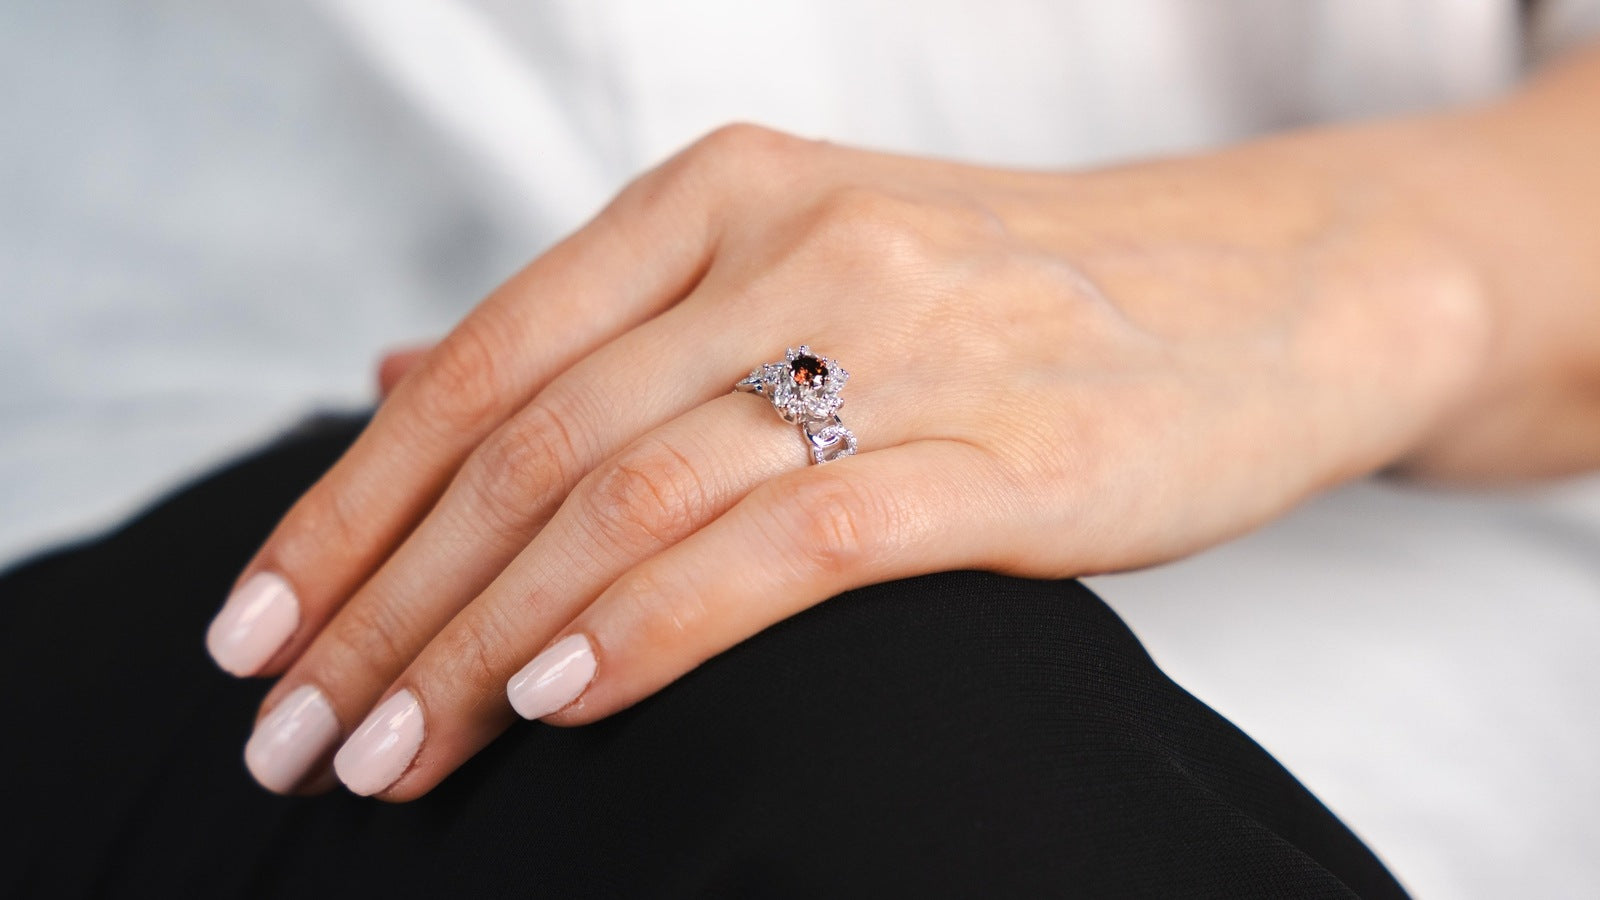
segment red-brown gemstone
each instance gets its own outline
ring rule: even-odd
[[[791,373],[795,383],[803,385],[815,385],[827,376],[827,369],[818,358],[808,355],[802,355],[796,357],[790,364]]]

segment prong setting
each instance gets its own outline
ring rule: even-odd
[[[753,369],[748,376],[736,384],[736,390],[761,394],[767,397],[784,421],[800,426],[815,463],[822,463],[853,454],[856,449],[856,437],[840,420],[837,413],[843,403],[841,392],[850,374],[833,360],[813,353],[808,345],[788,348],[783,361],[764,364]]]

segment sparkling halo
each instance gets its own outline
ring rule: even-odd
[[[800,426],[815,463],[822,463],[854,454],[857,444],[855,436],[836,415],[843,402],[840,393],[850,374],[830,358],[814,354],[807,345],[787,349],[784,361],[762,364],[734,386],[736,390],[761,394],[768,398],[784,421]]]

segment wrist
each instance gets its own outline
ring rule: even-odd
[[[1475,481],[1517,479],[1580,471],[1600,464],[1600,215],[1600,186],[1591,161],[1600,143],[1600,127],[1578,122],[1562,102],[1571,91],[1560,82],[1571,73],[1559,73],[1553,85],[1543,80],[1502,102],[1470,112],[1416,121],[1417,151],[1394,165],[1387,177],[1412,196],[1424,222],[1472,266],[1491,326],[1479,375],[1454,407],[1402,462],[1408,471],[1431,477]],[[1590,62],[1589,85],[1600,71]]]
[[[1436,138],[1424,122],[1396,122],[1298,132],[1182,159],[1158,161],[1068,177],[1072,187],[1061,220],[1092,223],[1080,232],[1063,232],[1055,249],[1075,262],[1138,323],[1154,332],[1216,342],[1224,353],[1264,352],[1282,357],[1280,381],[1300,387],[1285,414],[1305,422],[1329,484],[1391,465],[1411,453],[1432,430],[1474,401],[1494,357],[1495,311],[1482,267],[1468,245],[1436,222],[1431,197],[1400,162],[1423,156]],[[1248,346],[1233,338],[1255,334]]]
[[[1592,138],[1566,129],[1536,91],[1476,110],[1307,132],[1261,142],[1263,156],[1273,158],[1330,211],[1323,239],[1341,232],[1353,266],[1368,273],[1368,285],[1352,284],[1366,298],[1348,297],[1376,327],[1375,346],[1402,354],[1395,384],[1411,389],[1416,428],[1380,466],[1428,479],[1477,482],[1527,478],[1582,470],[1600,464],[1600,251],[1599,192],[1582,147],[1600,147],[1600,128]],[[1374,351],[1365,357],[1370,364],[1385,355]]]

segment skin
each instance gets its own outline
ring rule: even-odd
[[[511,278],[436,346],[390,356],[379,373],[387,398],[360,440],[290,511],[243,573],[280,572],[301,598],[300,627],[260,674],[281,675],[262,712],[305,683],[320,687],[348,735],[380,701],[406,687],[420,700],[427,735],[410,769],[378,797],[398,802],[421,796],[514,722],[506,681],[549,643],[582,632],[596,649],[598,673],[579,699],[545,720],[565,727],[592,722],[647,697],[714,654],[827,597],[867,583],[960,567],[1055,579],[1160,564],[1245,533],[1326,487],[1383,469],[1434,480],[1478,483],[1580,471],[1600,462],[1600,166],[1600,54],[1590,50],[1484,109],[1286,135],[1201,155],[1088,172],[1013,172],[865,152],[738,125],[715,132],[629,186],[593,221]],[[736,379],[803,342],[852,371],[842,415],[861,440],[859,455],[817,467],[763,397],[729,392]]]

